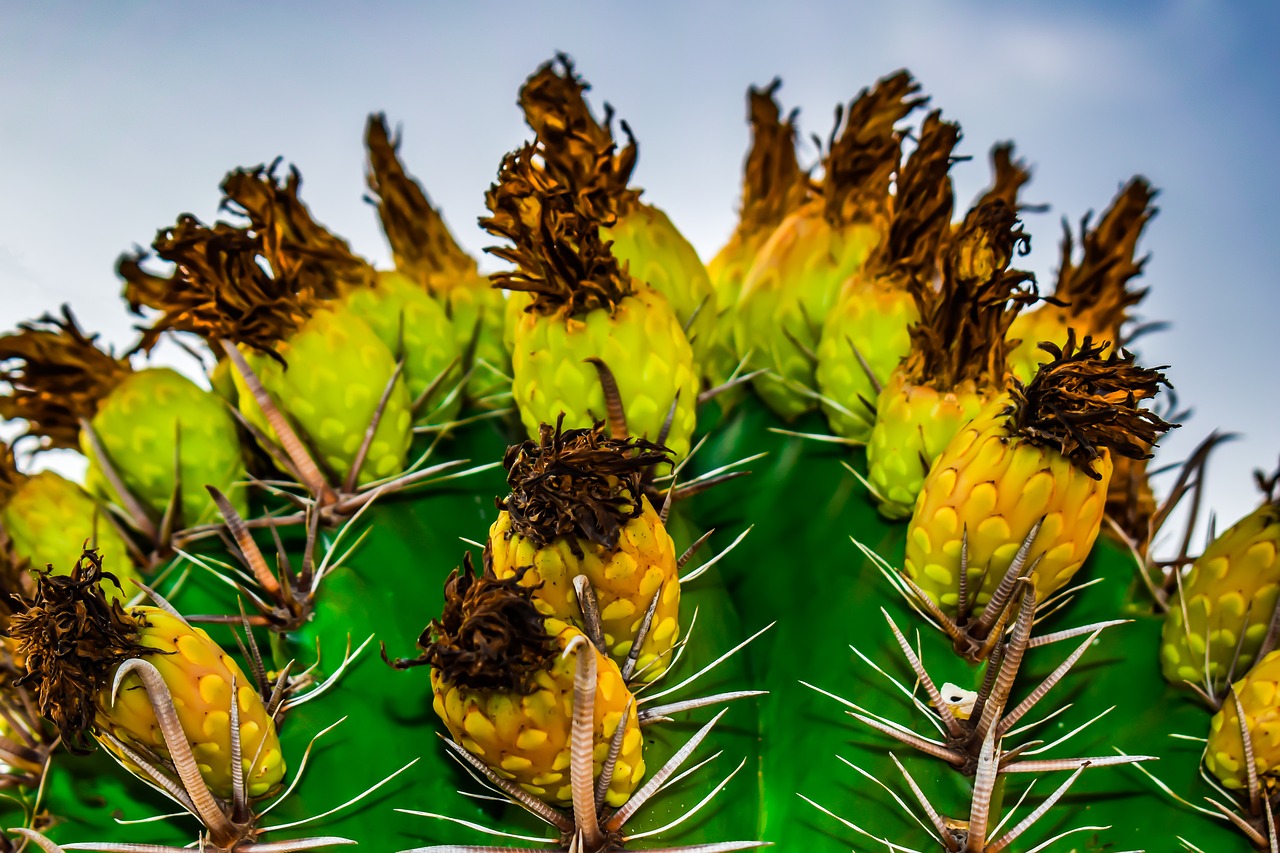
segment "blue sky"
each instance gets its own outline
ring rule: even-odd
[[[283,155],[299,165],[313,212],[377,263],[388,255],[363,192],[361,132],[368,111],[383,110],[405,130],[403,153],[468,248],[478,253],[488,239],[474,224],[501,156],[526,136],[514,99],[522,78],[558,49],[574,55],[598,102],[609,99],[641,140],[637,180],[708,258],[732,230],[746,136],[744,88],[781,74],[784,105],[800,107],[802,132],[827,134],[834,105],[892,69],[909,67],[945,113],[965,128],[961,149],[976,160],[956,168],[958,198],[969,200],[987,181],[985,153],[993,141],[1012,137],[1037,169],[1026,197],[1052,204],[1051,213],[1028,218],[1034,270],[1051,282],[1061,219],[1103,207],[1126,178],[1142,172],[1163,190],[1143,247],[1152,253],[1142,314],[1174,325],[1141,343],[1144,361],[1171,364],[1170,377],[1196,415],[1166,443],[1165,460],[1179,457],[1214,426],[1245,434],[1221,452],[1210,482],[1210,501],[1227,522],[1256,505],[1249,472],[1280,457],[1279,394],[1280,233],[1280,67],[1274,50],[1280,19],[1275,3],[1149,2],[1024,3],[908,0],[894,3],[361,3],[0,3],[0,326],[6,328],[69,300],[85,322],[122,346],[132,338],[112,270],[116,256],[186,210],[211,219],[225,171]]]

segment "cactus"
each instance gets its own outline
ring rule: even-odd
[[[516,268],[494,274],[517,321],[511,380],[459,373],[441,411],[411,432],[413,401],[472,358],[499,368],[497,315],[471,308],[497,305],[396,159],[396,140],[378,117],[371,124],[371,178],[401,274],[449,303],[401,337],[373,296],[374,270],[299,207],[296,179],[279,186],[267,168],[235,179],[248,227],[183,219],[154,245],[177,269],[169,279],[122,260],[132,302],[164,309],[142,343],[174,330],[200,333],[219,351],[210,410],[241,417],[216,454],[247,465],[237,484],[181,482],[182,502],[217,516],[164,538],[131,522],[170,515],[167,493],[150,496],[149,515],[85,501],[123,521],[119,533],[88,544],[151,554],[145,603],[115,601],[97,587],[117,556],[82,550],[95,518],[40,531],[39,570],[30,575],[18,468],[2,471],[0,703],[0,848],[174,851],[199,840],[210,853],[304,851],[356,842],[373,851],[613,850],[735,851],[771,844],[802,851],[1276,850],[1273,774],[1280,613],[1269,576],[1235,576],[1274,570],[1276,479],[1259,477],[1268,503],[1196,557],[1190,536],[1172,561],[1156,556],[1155,537],[1185,497],[1193,527],[1212,433],[1164,495],[1145,476],[1173,407],[1143,408],[1165,379],[1099,333],[1059,304],[1045,366],[1021,383],[1005,372],[1013,305],[1035,296],[1011,261],[1024,236],[1014,223],[1026,171],[1006,144],[993,149],[996,179],[967,224],[950,222],[945,168],[960,128],[926,117],[925,157],[900,163],[901,122],[924,100],[905,71],[855,101],[818,186],[785,162],[781,177],[802,204],[775,217],[737,296],[705,313],[660,291],[662,255],[637,234],[660,229],[626,186],[635,154],[587,111],[567,58],[527,83],[521,102],[538,138],[504,160],[485,223]],[[867,275],[905,274],[921,319],[911,330],[915,351],[885,383],[865,453],[814,389],[813,347],[851,318],[827,311],[857,268]],[[698,392],[717,340],[761,353],[773,373],[739,372],[733,407]],[[1152,195],[1144,188],[1124,228],[1104,217],[1086,272],[1117,258],[1120,285],[1142,268],[1131,256]],[[908,382],[917,391],[972,394],[964,418],[905,421],[892,398]],[[376,368],[323,379],[325,344],[361,333],[378,355]],[[25,372],[18,393],[70,411],[83,388]],[[900,358],[898,342],[878,353],[826,348],[827,366],[844,373]],[[875,469],[892,443],[904,484],[878,513]],[[325,325],[314,345],[281,346],[319,315]],[[897,199],[931,168],[921,211]],[[72,444],[80,418],[62,423],[61,445]],[[947,340],[922,318],[946,319]],[[792,119],[774,129],[787,149]],[[432,278],[457,267],[461,284]],[[493,408],[510,393],[519,412]]]

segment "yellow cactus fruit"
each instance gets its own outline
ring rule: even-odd
[[[1072,336],[1063,350],[1047,343],[1052,359],[1026,388],[1016,382],[1008,395],[993,401],[955,435],[926,477],[907,532],[905,572],[948,616],[956,613],[962,545],[967,548],[968,586],[973,601],[982,606],[1002,580],[1016,553],[1038,524],[1024,571],[1033,578],[1037,602],[1041,601],[1066,584],[1084,562],[1098,534],[1114,457],[1144,458],[1148,448],[1170,425],[1137,403],[1155,395],[1165,380],[1160,371],[1142,368],[1123,350],[1104,355],[1109,345],[1085,340],[1077,347]]]
[[[632,664],[638,682],[650,682],[665,672],[679,634],[680,587],[674,542],[642,489],[646,470],[670,460],[664,450],[644,441],[610,439],[599,424],[590,429],[568,430],[543,424],[539,441],[511,447],[505,458],[511,494],[500,502],[500,515],[490,528],[486,551],[497,578],[522,577],[522,583],[532,589],[534,603],[542,614],[584,626],[584,610],[573,581],[585,576],[595,598],[606,651],[620,667],[625,665],[651,606],[654,612]]]
[[[159,671],[170,692],[183,730],[190,742],[202,776],[215,796],[232,797],[230,702],[237,701],[247,794],[256,798],[273,790],[283,778],[285,766],[275,727],[255,684],[206,634],[165,610],[144,605],[127,609],[107,601],[101,590],[102,562],[95,552],[86,550],[70,575],[39,574],[33,598],[11,618],[10,631],[26,663],[41,712],[54,722],[68,747],[82,752],[94,735],[110,750],[118,751],[105,734],[163,760],[169,757],[152,706],[136,675],[126,676],[113,704],[111,691],[116,668],[127,659],[143,657]]]
[[[1211,720],[1204,756],[1205,767],[1229,790],[1244,790],[1248,781],[1244,746],[1236,698],[1244,712],[1245,726],[1249,734],[1257,773],[1266,792],[1275,790],[1280,772],[1280,651],[1273,651],[1264,657],[1241,679],[1232,686],[1232,690]]]
[[[750,367],[770,369],[753,381],[756,389],[775,413],[789,420],[817,407],[813,355],[824,320],[835,304],[842,284],[860,268],[887,233],[892,202],[889,189],[900,159],[901,133],[894,126],[928,99],[915,96],[920,86],[902,70],[877,82],[874,88],[862,91],[845,112],[837,111],[837,126],[824,162],[820,195],[786,217],[759,250],[742,284],[734,326],[734,343],[737,353],[753,352]]]
[[[572,800],[569,768],[574,696],[575,657],[563,653],[582,632],[561,620],[548,620],[539,613],[518,575],[500,581],[488,571],[477,577],[468,558],[462,570],[452,573],[445,587],[445,606],[441,618],[432,622],[418,642],[424,651],[418,659],[395,661],[396,668],[430,664],[435,709],[456,741],[499,775],[520,785],[527,792],[553,805],[566,805]],[[596,655],[597,683],[594,706],[594,772],[598,775],[621,725],[621,745],[606,803],[615,807],[624,803],[643,778],[642,738],[634,699],[615,664],[586,641],[574,653]]]
[[[1257,657],[1270,626],[1280,590],[1280,499],[1270,493],[1264,504],[1217,537],[1193,563],[1170,603],[1162,632],[1161,663],[1165,678],[1176,685],[1184,681],[1210,689],[1215,696],[1236,676],[1247,671]],[[1274,493],[1275,480],[1268,483]]]
[[[907,282],[920,318],[910,329],[911,348],[876,399],[876,418],[867,447],[868,477],[884,516],[895,519],[908,517],[934,459],[970,417],[1006,388],[1007,328],[1021,306],[1036,299],[1032,274],[1008,268],[1016,251],[1025,251],[1030,241],[1018,224],[1015,210],[999,197],[985,199],[968,212],[959,232],[947,242],[940,288],[927,279],[911,278]]]

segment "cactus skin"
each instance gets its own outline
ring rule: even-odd
[[[701,377],[709,375],[709,358],[720,340],[716,314],[717,300],[707,271],[694,248],[661,209],[640,202],[610,227],[601,229],[602,239],[612,242],[613,255],[626,266],[631,278],[647,284],[666,298],[690,341],[695,365]]]
[[[817,347],[821,324],[834,305],[842,284],[861,267],[882,237],[882,229],[869,224],[853,224],[835,230],[823,217],[821,202],[811,202],[784,219],[759,252],[743,284],[734,325],[734,346],[740,354],[752,350],[751,368],[769,367],[785,380],[816,389],[815,368],[808,355],[787,337],[787,332],[811,351]],[[771,409],[787,421],[815,408],[817,403],[770,373],[752,380],[755,388]]]
[[[1251,737],[1257,774],[1261,777],[1280,775],[1280,703],[1276,700],[1280,687],[1280,651],[1272,651],[1231,688],[1239,699]],[[1228,697],[1211,721],[1204,757],[1205,766],[1228,790],[1243,790],[1247,783],[1243,744],[1235,701]],[[1270,789],[1270,782],[1264,779],[1264,790]]]
[[[1055,450],[1031,444],[1007,433],[1008,401],[1003,398],[992,403],[957,434],[935,462],[924,482],[907,533],[904,571],[949,615],[956,611],[961,539],[967,529],[970,584],[981,578],[981,586],[972,585],[977,604],[984,604],[998,585],[1018,549],[1037,522],[1043,523],[1028,555],[1028,564],[1041,558],[1033,575],[1037,601],[1043,601],[1075,576],[1092,549],[1100,529],[1112,467],[1110,452],[1104,449],[1093,467],[1100,479],[1092,479]]]
[[[545,615],[563,620],[580,621],[581,615],[573,582],[574,577],[585,574],[596,593],[609,654],[620,667],[626,659],[635,635],[656,591],[663,590],[635,667],[642,683],[652,682],[666,671],[672,649],[679,637],[680,586],[674,545],[660,517],[646,498],[642,497],[643,513],[623,526],[617,548],[611,553],[596,543],[578,541],[584,557],[576,558],[568,541],[561,537],[548,547],[539,549],[529,539],[511,532],[510,515],[503,510],[489,531],[489,545],[493,570],[498,578],[512,577],[520,567],[532,566],[521,581],[524,585],[538,587],[534,593],[535,606]]]
[[[1161,665],[1165,678],[1175,685],[1188,681],[1201,686],[1208,681],[1218,685],[1226,679],[1239,646],[1234,673],[1246,673],[1255,660],[1270,621],[1280,587],[1280,504],[1266,503],[1216,538],[1193,564],[1178,593],[1170,603],[1161,639]],[[1206,642],[1209,646],[1206,673]]]
[[[585,428],[606,415],[605,399],[596,368],[583,359],[600,358],[616,377],[630,434],[656,440],[674,400],[678,402],[666,444],[679,460],[688,453],[695,422],[698,381],[689,344],[676,317],[663,296],[650,288],[640,286],[634,295],[623,298],[612,316],[603,308],[571,318],[523,313],[516,327],[513,357],[513,394],[529,436],[537,438],[541,423],[555,423],[561,412],[565,412],[564,428]]]
[[[105,511],[77,484],[51,471],[42,471],[27,477],[0,509],[0,525],[8,536],[14,555],[38,568],[51,565],[56,573],[66,574],[65,553],[81,546],[98,548],[103,556],[103,570],[119,579],[119,585],[103,578],[103,590],[109,600],[127,601],[139,590],[129,580],[141,579],[128,556],[128,549],[121,535],[105,516]]]
[[[230,705],[233,679],[239,704],[241,728],[242,758],[246,772],[246,790],[250,797],[263,796],[278,786],[286,770],[275,726],[253,682],[227,654],[200,629],[192,627],[157,607],[139,606],[128,611],[140,624],[138,642],[161,653],[144,658],[156,667],[171,692],[182,727],[190,741],[202,776],[215,795],[228,799],[232,796]],[[98,696],[97,724],[123,742],[168,756],[154,713],[138,676],[132,673],[123,680],[114,707],[111,702],[111,685],[105,686]],[[103,739],[103,746],[110,750],[110,743]],[[255,755],[258,763],[250,767]]]
[[[342,480],[348,476],[365,433],[396,366],[392,354],[368,325],[348,312],[326,305],[315,312],[288,340],[280,344],[277,351],[290,367],[259,353],[245,351],[245,357],[284,414],[297,426],[321,464]],[[402,471],[411,438],[411,401],[402,377],[397,379],[356,483],[361,485]],[[269,437],[276,438],[238,372],[235,378],[241,414]]]
[[[455,418],[461,406],[461,394],[455,395],[447,405],[442,405],[461,375],[458,345],[454,328],[443,306],[425,290],[403,274],[392,271],[381,271],[373,286],[352,289],[343,296],[344,307],[366,323],[393,355],[404,359],[403,377],[410,402],[415,401],[454,361],[458,362],[439,384],[431,399],[424,402],[419,421],[426,423],[443,423]]]
[[[433,706],[455,740],[504,777],[516,782],[528,792],[553,805],[570,804],[569,760],[575,657],[558,655],[550,670],[536,673],[533,692],[524,697],[500,691],[472,690],[445,682],[439,670],[432,669]],[[643,743],[635,705],[616,665],[586,640],[575,654],[596,654],[598,680],[595,705],[594,773],[598,774],[619,723],[627,728],[606,802],[613,807],[623,805],[642,780],[645,768],[642,752]],[[548,620],[546,626],[563,651],[574,638],[585,637],[579,630],[559,620]]]
[[[867,447],[868,479],[883,499],[879,506],[881,514],[890,519],[903,519],[910,516],[924,483],[928,469],[962,427],[982,410],[985,401],[968,381],[954,392],[941,393],[931,387],[907,385],[900,371],[895,371],[877,399],[877,416]]]
[[[217,509],[205,487],[210,484],[227,494],[239,511],[245,513],[245,496],[240,485],[246,478],[235,421],[222,397],[205,390],[169,368],[150,368],[129,374],[102,402],[91,422],[111,462],[123,480],[126,488],[157,516],[163,515],[173,495],[176,474],[181,476],[182,524],[189,526],[217,519]],[[86,479],[91,492],[113,502],[120,502],[101,471],[101,464],[85,436],[81,435],[81,448],[91,463]],[[179,450],[179,472],[174,472],[174,458]]]
[[[920,316],[910,293],[898,285],[855,275],[843,286],[839,300],[824,324],[816,352],[818,358],[816,380],[823,396],[838,403],[843,410],[823,401],[822,408],[833,431],[840,436],[856,441],[868,442],[876,416],[861,401],[876,404],[876,388],[853,352],[854,345],[871,370],[876,382],[883,387],[903,357],[909,353],[911,345],[908,329]]]

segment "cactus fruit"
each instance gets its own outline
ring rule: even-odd
[[[1089,554],[1100,529],[1114,455],[1140,459],[1156,438],[1171,426],[1137,402],[1154,397],[1165,380],[1161,372],[1136,366],[1132,355],[1086,339],[1077,347],[1072,332],[1064,349],[1045,343],[1051,359],[1025,389],[1016,382],[1009,398],[996,399],[956,434],[928,473],[907,532],[905,574],[949,617],[964,622],[970,604],[983,608],[995,597],[1007,596],[1011,577],[1030,577],[1035,602],[1042,603],[1069,582]]]
[[[575,71],[571,60],[563,54],[540,66],[521,87],[519,101],[527,123],[542,143],[542,158],[555,162],[555,170],[576,176],[567,182],[584,195],[582,200],[593,208],[591,216],[600,226],[600,236],[629,275],[664,296],[690,343],[698,376],[708,375],[710,354],[717,349],[716,299],[708,273],[696,251],[663,211],[639,199],[643,191],[628,185],[638,157],[638,147],[627,124],[622,125],[628,143],[620,149],[613,136],[612,109],[606,106],[603,122],[597,120],[584,99],[590,87]]]
[[[1262,505],[1218,536],[1194,561],[1188,573],[1180,579],[1166,618],[1162,637],[1161,664],[1165,676],[1172,684],[1191,683],[1215,698],[1254,664],[1276,620],[1277,594],[1280,589],[1280,500],[1269,494]],[[1274,489],[1274,480],[1267,481],[1259,475],[1259,480]]]
[[[843,117],[837,112],[837,126],[824,161],[821,195],[787,216],[758,251],[741,287],[733,329],[736,352],[754,352],[750,366],[770,370],[754,379],[754,386],[775,412],[788,421],[816,407],[814,355],[822,322],[836,302],[842,284],[861,267],[886,234],[892,204],[888,190],[900,158],[900,135],[894,126],[927,100],[916,95],[920,87],[904,70],[883,79],[856,97]]]
[[[96,335],[85,335],[66,307],[61,318],[47,315],[0,339],[0,361],[10,364],[0,375],[12,386],[11,396],[0,398],[0,415],[28,420],[28,434],[40,437],[46,447],[81,449],[89,459],[88,483],[99,498],[132,509],[134,525],[154,532],[161,518],[171,514],[180,528],[213,520],[217,511],[204,488],[207,483],[219,487],[243,508],[245,474],[234,420],[220,399],[170,368],[133,369],[129,361],[99,348]]]
[[[569,430],[542,424],[539,441],[511,447],[505,460],[512,493],[500,502],[501,513],[490,529],[485,552],[498,579],[521,575],[541,613],[564,620],[585,621],[584,608],[597,609],[604,647],[629,680],[633,671],[641,683],[653,682],[665,672],[671,650],[679,638],[680,583],[673,540],[642,488],[642,477],[655,466],[670,462],[665,450],[647,442],[609,439],[601,422],[590,429]],[[647,625],[640,648],[633,648],[642,625]],[[578,577],[585,578],[585,588],[578,586]]]
[[[796,150],[796,110],[783,119],[775,96],[783,81],[776,77],[766,88],[749,87],[747,95],[748,119],[752,129],[752,140],[744,165],[738,224],[729,239],[705,266],[716,295],[717,322],[720,330],[715,351],[711,354],[713,375],[729,377],[743,356],[734,346],[732,328],[743,283],[756,256],[778,225],[808,199],[811,189],[809,174],[799,166]]]
[[[43,471],[27,476],[18,471],[12,448],[0,443],[0,551],[8,551],[0,560],[11,559],[21,566],[40,567],[51,565],[58,571],[63,548],[67,542],[77,542],[111,556],[104,558],[104,572],[115,579],[105,581],[104,590],[109,599],[125,601],[138,591],[130,581],[140,577],[129,556],[129,549],[123,536],[103,509],[77,484],[52,471]]]
[[[542,160],[544,149],[538,142],[506,156],[498,181],[486,196],[492,215],[481,223],[494,234],[510,240],[513,246],[490,250],[496,255],[517,265],[516,271],[495,274],[495,282],[506,288],[535,295],[528,311],[522,313],[515,328],[512,393],[529,436],[538,436],[541,424],[555,422],[563,412],[570,428],[586,427],[608,412],[611,393],[621,402],[628,432],[666,445],[681,459],[688,451],[694,426],[698,381],[688,340],[666,297],[628,274],[600,235],[599,221],[571,181],[579,179],[568,170],[552,174],[556,161]]]
[[[257,797],[269,792],[283,777],[284,765],[273,721],[255,687],[235,662],[205,635],[165,609],[147,606],[123,608],[108,601],[101,588],[102,563],[95,551],[86,551],[69,575],[40,574],[33,598],[11,618],[10,631],[36,685],[41,710],[54,721],[69,748],[85,749],[91,734],[130,763],[139,750],[170,759],[155,713],[137,677],[113,684],[118,666],[133,658],[145,658],[156,668],[175,701],[179,722],[197,757],[201,776],[217,796],[232,796],[230,703],[236,701],[242,725],[241,754],[254,757],[245,772],[249,795]]]
[[[952,152],[959,139],[959,125],[942,121],[937,110],[924,119],[919,145],[897,175],[898,190],[886,240],[875,247],[866,263],[843,284],[832,312],[825,319],[817,349],[816,380],[821,391],[823,409],[836,435],[865,443],[870,436],[875,413],[871,407],[887,379],[912,347],[908,329],[920,317],[906,281],[916,277],[932,288],[937,265],[937,248],[950,226],[953,196],[949,174]]]

